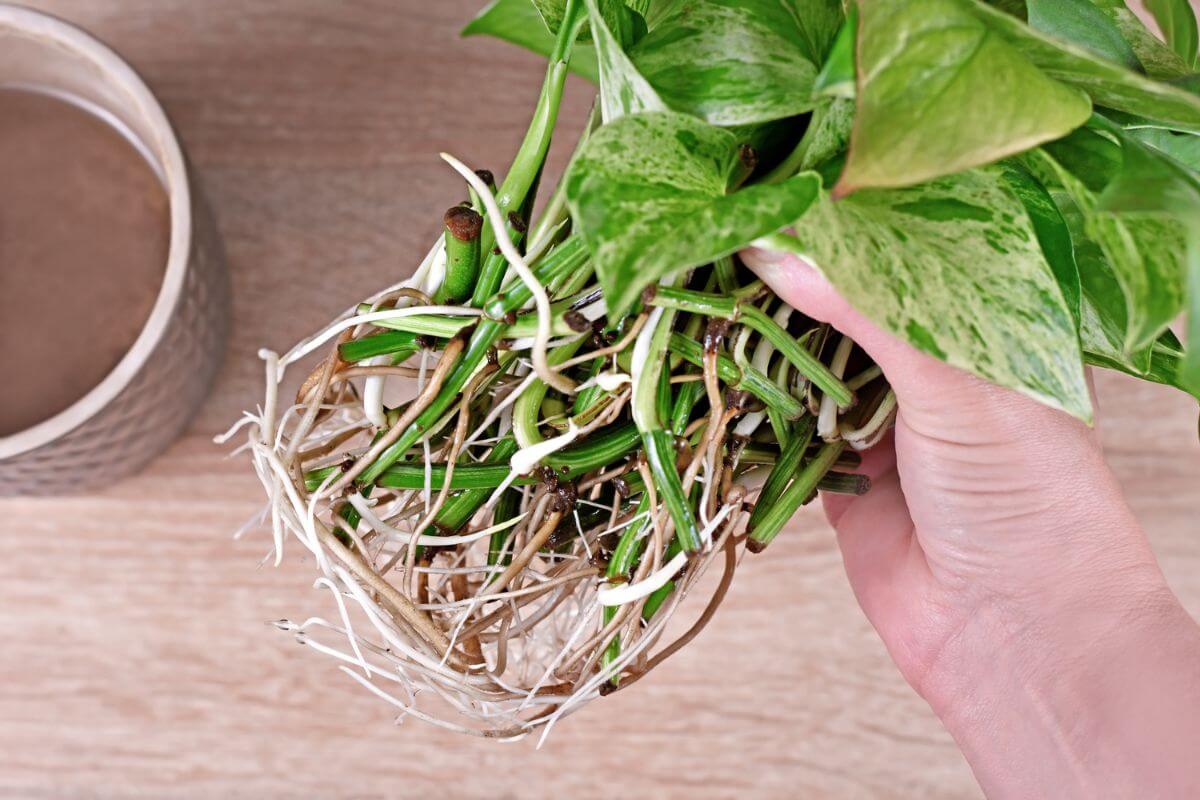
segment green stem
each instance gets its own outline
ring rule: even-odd
[[[522,143],[497,193],[497,204],[503,214],[520,208],[543,165],[556,123],[568,69],[568,63],[574,43],[586,18],[581,0],[566,0],[561,26],[558,32],[536,108]],[[485,227],[483,247],[486,252],[494,243],[494,235]]]
[[[339,357],[345,361],[352,363],[380,355],[406,353],[410,355],[419,349],[417,341],[420,335],[406,331],[388,331],[345,343],[339,346]]]
[[[507,543],[509,538],[513,535],[515,528],[510,528],[492,533],[490,538],[487,562],[490,567],[499,564],[506,566],[511,560],[512,552],[505,553]],[[492,525],[498,525],[512,519],[518,514],[521,497],[521,492],[510,489],[504,492],[498,500],[493,512]]]
[[[749,529],[753,530],[766,515],[768,511],[778,500],[790,480],[796,472],[813,438],[816,422],[815,417],[810,415],[803,418],[798,424],[799,429],[796,434],[784,447],[778,457],[761,490],[748,524]]]
[[[634,511],[634,518],[645,515],[624,529],[608,563],[605,575],[610,582],[628,578],[641,555],[647,540],[641,533],[649,523],[649,496],[644,491]],[[606,668],[619,657],[621,648],[620,637],[614,637],[602,657],[602,665]],[[603,617],[605,626],[613,619],[618,609],[614,606],[604,607]]]
[[[767,338],[786,359],[804,376],[843,407],[852,405],[855,397],[845,384],[770,317],[752,305],[742,303],[739,299],[689,290],[666,287],[659,287],[649,302],[656,306],[726,319],[744,324]]]
[[[641,434],[647,462],[654,477],[658,492],[675,525],[677,535],[686,549],[690,551],[698,550],[700,544],[699,529],[692,509],[683,492],[681,481],[675,462],[674,437],[663,429],[661,393],[663,389],[661,379],[676,312],[665,308],[654,324],[647,352],[638,354],[638,358],[644,359],[633,389],[632,416]]]
[[[705,387],[702,381],[694,381],[681,385],[676,397],[674,406],[672,410],[670,426],[672,433],[676,436],[682,436],[690,420],[695,406],[705,394]]]
[[[541,381],[535,381],[525,389],[513,406],[513,432],[520,446],[524,448],[538,444],[543,438],[538,428],[542,403],[549,389],[548,385]],[[576,353],[587,337],[579,337],[573,341],[556,348],[548,353],[547,360],[552,367],[560,365]]]
[[[453,532],[458,530],[469,521],[491,494],[493,487],[467,489],[449,498],[435,517],[433,524],[422,533],[429,535],[437,535],[441,532]],[[516,441],[509,436],[497,443],[485,460],[485,464],[506,466],[508,461],[518,448]],[[432,487],[441,488],[438,482],[431,479]]]
[[[796,419],[806,414],[806,409],[802,403],[785,390],[773,383],[765,374],[751,366],[741,370],[730,357],[720,353],[717,358],[717,370],[719,378],[737,389],[748,391],[770,408],[775,408],[787,419]],[[703,366],[703,350],[702,345],[679,334],[672,334],[669,343],[670,351],[696,366]]]
[[[482,267],[470,301],[471,307],[482,307],[492,295],[500,289],[507,271],[508,263],[503,253],[494,247],[484,253]],[[511,216],[506,223],[506,229],[512,242],[519,249],[524,239],[525,233],[523,223],[519,225],[515,224]]]
[[[626,425],[601,436],[588,438],[582,443],[553,454],[544,459],[545,465],[556,468],[566,468],[563,478],[571,478],[600,467],[606,466],[635,450],[640,435],[634,425]],[[506,464],[466,465],[455,468],[450,485],[450,489],[496,488],[507,478],[510,472],[510,467]],[[425,463],[403,463],[391,465],[372,478],[371,483],[390,488],[413,489],[425,488]],[[310,490],[315,490],[330,473],[341,467],[330,467],[308,472],[305,477]],[[432,485],[440,487],[445,480],[446,465],[430,465]],[[528,485],[538,482],[538,476],[516,478],[514,485]]]
[[[464,353],[451,371],[441,390],[431,403],[401,435],[360,477],[359,483],[370,484],[390,467],[402,458],[411,446],[421,439],[448,409],[490,351],[506,332],[508,326],[498,320],[485,317],[479,321]],[[573,263],[582,263],[588,258],[581,242],[568,240],[553,251],[535,268],[535,276],[544,283],[563,270],[569,270]],[[530,298],[530,290],[522,284],[501,295],[494,296],[488,303],[488,311],[501,318],[522,307]],[[561,257],[551,258],[562,251]],[[576,252],[581,254],[576,257],[571,254]]]
[[[835,464],[846,445],[842,440],[823,444],[815,457],[804,466],[775,502],[771,503],[756,525],[752,517],[748,527],[750,534],[749,548],[754,552],[760,552],[776,537],[782,528],[800,506],[813,495],[821,481]]]
[[[714,269],[718,285],[723,294],[731,294],[738,289],[734,264],[731,256],[724,256],[714,261]]]
[[[573,415],[577,416],[585,412],[598,401],[603,391],[599,384],[593,384],[582,389],[576,395],[572,409]],[[590,364],[588,375],[589,379],[593,379],[604,369],[606,358],[597,358]]]
[[[550,235],[555,228],[569,217],[566,200],[566,187],[567,181],[564,179],[559,182],[530,233],[529,238],[530,245],[537,248],[543,238]],[[600,105],[598,97],[592,107],[582,133],[576,144],[567,166],[563,173],[565,175],[569,172],[579,153],[601,121]]]
[[[642,432],[642,441],[647,463],[654,478],[658,495],[666,506],[675,526],[675,534],[684,549],[692,553],[700,548],[700,531],[693,511],[684,493],[680,476],[675,463],[676,454],[674,437],[664,429]]]
[[[483,218],[472,209],[461,206],[455,206],[447,211],[444,217],[444,235],[446,262],[445,276],[434,297],[434,303],[461,302],[469,297],[476,286],[480,265],[480,240]]]

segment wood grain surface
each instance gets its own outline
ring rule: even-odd
[[[114,46],[144,74],[175,121],[218,216],[234,280],[235,323],[229,356],[214,393],[188,435],[142,475],[87,498],[0,501],[0,796],[25,798],[520,797],[647,797],[958,798],[979,796],[970,772],[948,735],[895,671],[848,590],[831,533],[815,509],[806,509],[764,556],[746,559],[726,604],[703,636],[635,689],[601,701],[560,725],[545,748],[474,741],[411,721],[396,727],[389,709],[267,621],[329,612],[330,597],[311,588],[313,572],[294,547],[282,569],[259,565],[269,543],[259,532],[234,541],[230,534],[260,507],[260,491],[244,460],[230,460],[208,440],[261,395],[258,346],[284,347],[360,296],[407,273],[438,229],[441,211],[463,192],[436,154],[441,149],[500,172],[519,141],[541,78],[538,59],[493,41],[457,39],[456,30],[475,10],[476,2],[274,0],[39,0],[31,4],[80,24]],[[1105,446],[1174,588],[1194,614],[1200,613],[1200,461],[1194,404],[1173,392],[1105,374],[1099,381]],[[586,85],[572,78],[564,115],[569,128],[580,125],[590,99]]]

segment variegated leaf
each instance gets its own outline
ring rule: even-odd
[[[967,171],[904,189],[863,191],[835,203],[825,194],[795,225],[804,252],[856,308],[888,330],[927,353],[999,385],[1010,387],[1086,420],[1092,415],[1075,324],[1055,276],[1042,254],[1032,222],[1010,185],[1006,166]]]
[[[849,157],[835,192],[842,195],[863,188],[909,185],[991,162],[1065,134],[1087,120],[1092,106],[1085,94],[1050,79],[972,13],[962,0],[909,0],[905,2],[874,2],[861,4],[857,46],[857,109]]]
[[[816,197],[820,179],[808,173],[776,184],[750,186],[727,194],[729,177],[740,170],[738,140],[733,134],[686,115],[666,111],[625,116],[597,130],[578,154],[567,176],[566,192],[573,221],[592,254],[609,309],[615,314],[628,308],[646,286],[677,270],[697,266],[731,253],[799,217]]]

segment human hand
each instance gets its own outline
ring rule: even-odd
[[[824,497],[854,593],[906,679],[928,701],[960,744],[989,797],[1179,797],[1200,795],[1200,767],[1195,764],[1196,741],[1200,741],[1200,630],[1171,593],[1147,543],[1103,457],[1096,433],[1082,422],[933,359],[885,332],[855,311],[814,268],[792,256],[751,249],[742,258],[785,302],[851,336],[882,368],[899,398],[895,432],[864,456],[862,471],[872,477],[872,490],[862,497]]]

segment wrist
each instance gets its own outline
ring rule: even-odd
[[[1195,710],[1200,707],[1200,630],[1170,591],[1153,561],[1146,567],[1094,575],[1086,591],[1065,591],[1058,595],[987,604],[948,642],[919,688],[957,741],[989,797],[1121,797],[1196,796],[1191,754],[1200,729]]]

